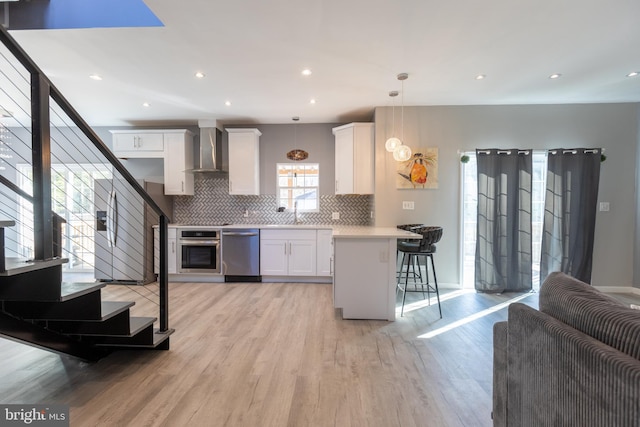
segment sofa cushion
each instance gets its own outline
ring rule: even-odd
[[[539,299],[539,306],[541,311],[610,346],[640,361],[640,311],[631,308],[606,295],[589,285],[563,273],[556,272],[549,275],[541,287]]]

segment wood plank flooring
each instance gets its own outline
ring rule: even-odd
[[[491,308],[519,294],[490,295],[450,290],[443,298],[443,319],[439,318],[436,305],[413,309],[412,303],[421,303],[421,294],[409,294],[404,317],[394,321],[344,321],[332,307],[332,286],[323,284],[241,283],[235,284],[170,283],[170,326],[176,329],[169,351],[121,351],[93,364],[46,352],[6,340],[0,340],[0,379],[0,403],[63,403],[71,406],[71,426],[334,426],[347,427],[490,426],[492,382],[492,325],[506,318],[506,308],[491,312]],[[135,300],[134,316],[157,315],[157,284],[144,286],[107,286],[102,294],[116,300]],[[522,302],[537,307],[537,294],[525,294]]]

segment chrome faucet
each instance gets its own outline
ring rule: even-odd
[[[297,207],[298,203],[296,200],[294,203],[294,224],[299,224],[298,210]]]

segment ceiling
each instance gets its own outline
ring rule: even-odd
[[[403,89],[395,76],[403,71],[410,75],[404,83],[404,105],[477,105],[640,102],[640,77],[626,77],[629,72],[640,71],[640,2],[636,0],[491,0],[483,2],[475,0],[280,0],[190,1],[144,0],[165,27],[11,31],[11,33],[91,126],[175,124],[195,124],[200,120],[216,120],[220,123],[291,123],[291,116],[299,116],[302,123],[332,123],[371,120],[375,106],[392,106],[389,91]],[[308,67],[313,73],[305,78],[300,72]],[[90,74],[100,74],[102,81],[89,79]],[[206,75],[201,80],[193,76],[198,70]],[[549,79],[552,73],[561,73],[561,78]],[[402,94],[394,102],[400,106]],[[476,80],[480,73],[487,78]]]

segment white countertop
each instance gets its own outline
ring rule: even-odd
[[[333,235],[334,239],[347,238],[393,238],[416,239],[421,239],[422,235],[393,227],[365,226],[335,226],[333,229]]]
[[[169,227],[178,228],[201,229],[268,229],[290,229],[294,230],[299,229],[308,229],[312,230],[323,229],[329,229],[333,231],[333,238],[393,238],[416,239],[421,239],[422,235],[399,229],[395,227],[363,226],[336,225],[318,224],[234,224],[225,226],[213,225],[207,225],[169,224]]]

